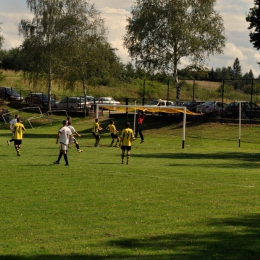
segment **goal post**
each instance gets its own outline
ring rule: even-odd
[[[137,111],[145,111],[151,113],[163,113],[176,114],[183,113],[183,122],[182,141],[182,149],[184,149],[185,145],[186,122],[186,116],[187,114],[192,115],[201,115],[201,113],[195,113],[190,111],[185,107],[187,106],[169,106],[165,107],[146,105],[142,106],[134,104],[135,105],[123,105],[103,104],[97,104],[96,109],[96,118],[98,118],[99,112],[99,108],[103,108],[103,109],[120,111],[125,112],[133,112],[134,114],[134,128],[135,130],[136,112]]]

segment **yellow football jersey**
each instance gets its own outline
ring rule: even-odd
[[[121,136],[121,141],[122,139],[121,144],[123,146],[130,146],[132,145],[132,141],[134,137],[134,134],[132,129],[128,128],[127,128],[123,130]]]
[[[23,136],[23,131],[25,131],[25,128],[23,124],[19,122],[19,123],[14,124],[13,128],[14,130],[14,139],[17,140],[22,140]]]
[[[114,124],[110,124],[106,127],[109,129],[110,133],[116,134],[117,132],[116,128]]]
[[[95,122],[93,126],[92,133],[93,131],[96,135],[98,133],[100,126],[99,128],[99,123],[97,122]]]

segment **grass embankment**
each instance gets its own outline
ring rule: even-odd
[[[168,84],[164,84],[154,81],[137,79],[133,79],[130,85],[128,84],[120,82],[113,82],[108,86],[87,86],[87,94],[97,97],[104,96],[112,96],[116,99],[123,101],[127,98],[129,98],[131,103],[136,100],[140,105],[145,92],[145,101],[147,102],[154,99],[163,99],[176,100],[176,87],[172,80],[168,88]],[[181,89],[181,100],[192,100],[192,99],[205,101],[214,100],[222,100],[222,94],[219,90],[221,83],[217,82],[201,81],[195,81],[195,86],[193,80],[187,80]],[[43,92],[47,93],[47,89],[46,84],[40,82],[35,85],[29,83],[29,81],[23,79],[23,72],[3,71],[5,78],[4,80],[0,82],[0,85],[14,87],[17,91],[21,91],[22,95],[26,96],[31,92]],[[60,100],[66,96],[74,96],[83,95],[82,83],[78,83],[72,88],[67,89],[62,86],[61,82],[53,81],[52,94],[55,94],[57,99]],[[250,96],[236,91],[229,91],[225,90],[224,97],[224,101],[228,103],[234,100],[250,100]]]
[[[58,259],[138,259],[142,260],[159,259],[259,259],[260,252],[259,229],[259,197],[260,191],[259,164],[259,126],[242,126],[241,148],[238,148],[238,129],[237,125],[212,124],[187,124],[185,149],[182,149],[182,125],[176,124],[168,120],[162,120],[158,117],[147,117],[144,124],[145,143],[140,144],[140,138],[134,142],[129,166],[121,163],[120,148],[109,147],[110,141],[110,134],[103,129],[100,148],[93,148],[94,141],[91,132],[93,119],[73,118],[73,124],[82,137],[78,139],[83,153],[78,154],[74,145],[68,153],[70,167],[65,167],[62,159],[60,165],[53,165],[58,155],[58,147],[55,143],[56,134],[63,118],[53,116],[53,124],[49,125],[46,121],[33,122],[34,128],[27,127],[22,146],[21,157],[16,156],[14,148],[6,145],[6,140],[12,136],[4,123],[0,123],[1,144],[0,149],[1,162],[0,181],[0,220],[1,224],[0,241],[0,259],[7,260]],[[115,118],[116,127],[122,131],[126,118]],[[103,116],[100,124],[105,128],[111,119]]]

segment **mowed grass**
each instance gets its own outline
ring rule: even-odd
[[[63,158],[60,165],[53,164],[59,153],[56,137],[62,118],[58,118],[51,126],[45,122],[39,123],[32,130],[27,124],[21,151],[21,157],[17,156],[13,146],[7,146],[6,142],[11,136],[5,124],[1,122],[0,129],[1,142],[0,151],[1,162],[0,183],[0,259],[9,260],[55,259],[59,260],[76,259],[136,259],[140,260],[159,259],[260,259],[259,201],[260,191],[260,156],[259,125],[242,126],[241,148],[238,144],[238,126],[215,123],[187,123],[185,146],[182,150],[182,125],[175,123],[168,118],[147,117],[143,127],[146,141],[140,145],[140,138],[134,142],[129,165],[121,165],[121,152],[119,148],[109,147],[110,135],[105,129],[111,119],[102,116],[101,121],[102,126],[100,148],[95,148],[91,130],[93,119],[73,118],[73,125],[82,136],[78,140],[83,153],[78,154],[74,145],[70,149],[68,155],[70,166],[65,168]],[[116,127],[122,131],[126,118],[115,118]]]

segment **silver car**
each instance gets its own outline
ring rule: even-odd
[[[197,112],[203,113],[206,116],[210,116],[214,117],[218,116],[222,116],[227,105],[226,103],[223,103],[219,101],[208,101],[204,103],[198,106],[197,105],[196,111],[197,109],[196,113]]]
[[[94,103],[99,104],[109,104],[116,105],[120,105],[120,102],[115,100],[111,97],[101,97]]]
[[[71,112],[82,111],[84,110],[85,104],[85,100],[83,98],[77,97],[67,97],[63,99],[63,100],[56,104],[56,107],[59,109],[67,110]],[[86,102],[87,108],[89,108],[91,107],[91,103],[90,102]]]

